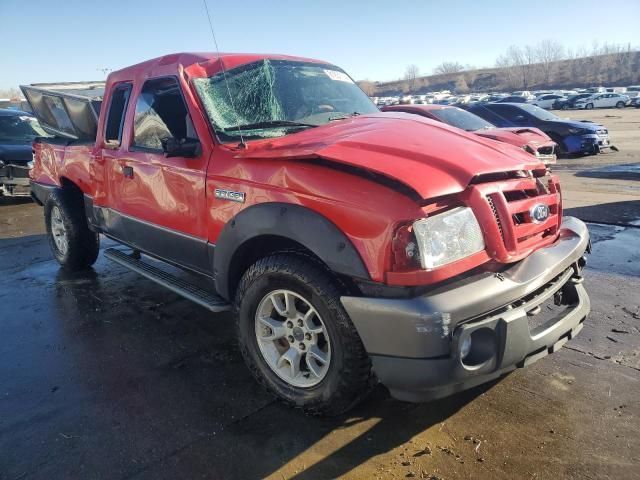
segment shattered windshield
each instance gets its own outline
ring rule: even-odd
[[[8,142],[29,143],[39,136],[49,136],[41,127],[35,117],[28,115],[11,115],[9,116],[0,116],[0,142]]]
[[[540,120],[547,121],[558,120],[559,118],[554,114],[537,106],[528,104],[524,104],[519,106]]]
[[[195,86],[209,119],[222,141],[238,141],[240,136],[251,138],[262,138],[277,137],[327,123],[331,121],[359,114],[378,112],[374,104],[349,76],[335,66],[324,64],[266,59],[222,72],[211,77],[193,79]]]

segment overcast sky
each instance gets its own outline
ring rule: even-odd
[[[596,41],[640,46],[640,0],[600,0],[515,2],[511,1],[381,1],[331,0],[303,1],[253,0],[231,1],[207,0],[221,51],[238,52],[281,53],[323,59],[339,65],[357,79],[390,80],[402,77],[407,65],[415,63],[425,75],[444,60],[479,66],[493,66],[496,58],[511,44],[534,44],[544,38],[557,40],[568,47],[591,46]],[[0,89],[25,83],[105,79],[102,68],[118,69],[153,57],[180,51],[214,51],[202,0],[0,0],[0,29],[2,36],[0,59]]]

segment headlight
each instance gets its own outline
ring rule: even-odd
[[[414,222],[413,229],[417,241],[422,269],[431,269],[451,263],[481,251],[485,249],[485,244],[480,226],[472,210],[466,207],[458,207],[447,212]]]
[[[593,132],[590,131],[590,130],[578,128],[569,128],[568,130],[569,134],[574,135],[580,134],[581,135],[585,135]]]

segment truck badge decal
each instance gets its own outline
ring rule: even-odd
[[[245,203],[245,193],[222,189],[216,188],[215,191],[215,197],[220,199],[232,201],[240,203]]]
[[[531,219],[533,223],[542,223],[547,220],[550,214],[550,208],[545,204],[535,204],[530,208],[529,212]]]

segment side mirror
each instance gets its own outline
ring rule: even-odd
[[[200,142],[196,139],[178,139],[171,137],[169,137],[161,140],[163,151],[165,157],[179,157],[192,158],[196,157],[200,154],[201,150]]]

